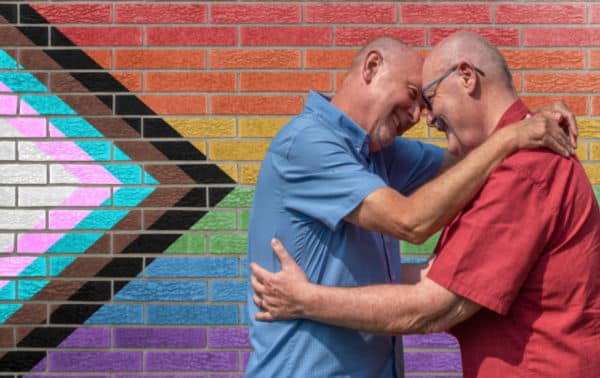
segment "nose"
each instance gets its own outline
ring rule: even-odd
[[[435,127],[436,119],[436,117],[432,114],[433,113],[429,111],[427,112],[426,121],[428,126],[431,127]]]
[[[412,109],[410,111],[410,120],[413,125],[417,123],[420,117],[421,113],[421,108],[419,103],[417,102],[416,101],[413,105]]]

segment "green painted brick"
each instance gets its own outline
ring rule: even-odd
[[[247,235],[237,234],[220,234],[216,235],[210,235],[210,254],[246,254],[247,250]]]
[[[249,225],[250,213],[250,211],[246,210],[240,210],[239,217],[239,228],[242,230],[247,230]]]
[[[231,230],[235,229],[236,225],[236,213],[233,211],[213,211],[206,214],[195,224],[190,228],[196,230]]]
[[[401,250],[402,254],[429,254],[433,252],[440,236],[440,233],[436,233],[429,238],[426,242],[420,245],[412,244],[401,240]]]
[[[255,190],[255,188],[235,188],[232,192],[228,194],[225,198],[218,203],[216,207],[225,208],[251,208]]]
[[[184,234],[166,249],[164,253],[169,254],[206,254],[206,236],[198,234]]]

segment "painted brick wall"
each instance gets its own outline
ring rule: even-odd
[[[0,376],[189,377],[240,377],[250,352],[245,324],[246,232],[258,167],[272,136],[293,115],[301,111],[307,89],[333,93],[356,50],[369,39],[386,34],[400,38],[425,53],[447,34],[462,28],[478,31],[500,47],[514,72],[515,86],[529,105],[562,97],[579,116],[580,138],[578,154],[600,197],[600,59],[600,3],[577,1],[548,2],[468,1],[286,2],[86,1],[0,1]],[[459,348],[451,337],[440,334],[406,337],[406,367],[410,376],[460,376]],[[406,264],[425,259],[435,245],[435,238],[420,246],[401,244]],[[444,136],[420,123],[407,136],[444,146]]]

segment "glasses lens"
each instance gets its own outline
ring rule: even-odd
[[[447,130],[447,126],[444,120],[443,119],[438,117],[438,118],[435,119],[434,124],[435,128],[440,131],[443,132],[444,132]]]

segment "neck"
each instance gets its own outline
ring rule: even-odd
[[[518,98],[517,94],[511,90],[496,90],[486,96],[488,100],[484,108],[485,110],[485,124],[484,129],[487,137],[492,134],[501,118],[507,110]]]
[[[361,97],[354,94],[358,92],[352,88],[347,88],[344,82],[342,86],[331,99],[331,103],[362,128],[368,133],[370,131],[368,125],[369,123],[367,118],[369,107],[363,102],[358,101]]]

